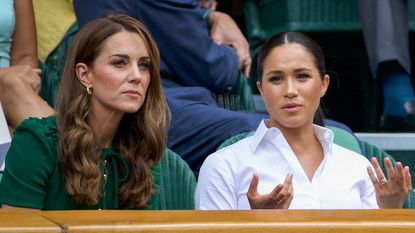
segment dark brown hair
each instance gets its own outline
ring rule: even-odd
[[[129,208],[144,207],[154,192],[154,182],[151,167],[158,163],[165,149],[167,133],[169,111],[162,92],[159,70],[160,58],[158,49],[148,30],[142,23],[129,16],[117,14],[112,14],[106,17],[94,20],[84,26],[78,33],[67,58],[58,97],[56,114],[59,133],[59,149],[64,179],[67,190],[73,201],[78,204],[90,206],[99,203],[102,197],[102,191],[100,187],[101,173],[100,169],[102,145],[99,145],[95,136],[87,121],[90,108],[90,100],[85,87],[81,84],[76,75],[75,68],[78,63],[83,63],[90,67],[101,52],[107,39],[113,35],[122,31],[137,33],[143,40],[149,52],[151,66],[150,71],[151,79],[144,103],[136,113],[126,113],[122,119],[119,127],[112,141],[113,148],[127,161],[130,173],[128,179],[121,184],[118,195],[119,203]]]

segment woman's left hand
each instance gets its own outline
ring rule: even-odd
[[[408,166],[403,167],[402,162],[396,162],[396,172],[393,167],[392,162],[388,157],[384,158],[384,163],[386,168],[387,174],[387,178],[384,174],[376,158],[373,156],[371,160],[375,173],[371,167],[368,167],[368,173],[373,184],[375,189],[376,197],[379,208],[402,208],[403,205],[408,195],[412,190],[412,184],[411,177]]]

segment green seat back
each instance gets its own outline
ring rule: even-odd
[[[240,73],[236,84],[233,89],[225,93],[219,94],[213,94],[213,96],[220,107],[235,111],[242,110],[250,111],[255,113],[255,109],[253,97],[253,91],[248,81],[244,75]]]
[[[360,154],[362,154],[362,150],[361,149],[358,141],[355,136],[343,129],[337,127],[333,127],[327,126],[333,131],[334,135],[334,143],[341,146]]]
[[[194,209],[194,194],[196,186],[196,181],[195,177],[193,173],[185,161],[178,155],[171,150],[167,149],[163,157],[160,162],[161,164],[160,184],[159,188],[160,204],[159,208],[163,210],[169,210]]]
[[[250,132],[245,132],[235,135],[231,137],[226,140],[220,145],[219,146],[217,150],[224,148],[233,144],[237,142],[242,139],[247,138],[245,137],[252,136],[254,133],[254,131]]]

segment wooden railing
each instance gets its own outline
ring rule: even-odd
[[[374,232],[403,233],[415,232],[415,210],[270,210],[248,211],[116,211],[21,211],[0,210],[0,232],[127,232],[212,232],[216,233],[223,232],[241,233],[252,232],[282,232],[286,233],[297,232],[303,233],[308,232],[322,233],[331,232],[359,232],[370,233]]]

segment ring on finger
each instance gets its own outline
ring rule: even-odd
[[[382,185],[386,184],[388,181],[386,178],[387,177],[382,177],[384,178],[379,179],[379,183]]]

